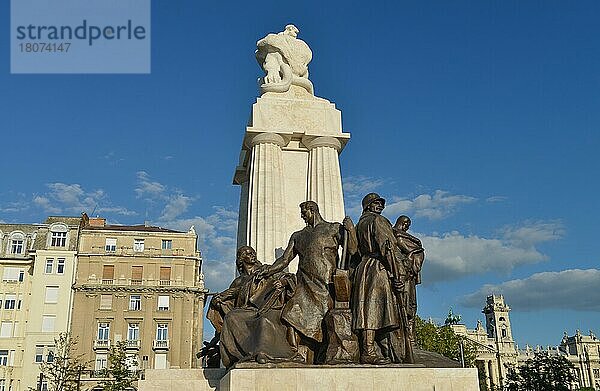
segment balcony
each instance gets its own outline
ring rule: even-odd
[[[109,340],[98,339],[94,341],[94,347],[93,345],[94,350],[110,349],[111,344],[110,340]]]
[[[171,285],[171,281],[169,280],[159,280],[159,286],[169,286]]]
[[[113,285],[113,279],[102,279],[101,281],[102,285]]]
[[[139,340],[125,340],[125,348],[128,349],[140,349],[141,341]]]
[[[153,340],[153,349],[156,350],[168,350],[169,348],[169,340],[155,340],[157,339]]]

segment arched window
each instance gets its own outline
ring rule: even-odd
[[[500,318],[499,316],[499,321],[505,321],[505,319],[502,315]]]
[[[8,243],[8,252],[11,254],[24,254],[25,250],[25,235],[21,232],[13,232],[10,236]]]
[[[61,223],[56,223],[50,226],[50,233],[47,245],[51,247],[66,247],[68,240],[68,228],[65,224]]]

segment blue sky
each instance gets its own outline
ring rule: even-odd
[[[184,0],[152,2],[152,62],[150,75],[10,75],[8,1],[0,3],[4,32],[0,37],[0,123],[1,141],[0,221],[8,222],[42,222],[48,214],[79,215],[82,210],[107,217],[111,223],[134,224],[146,220],[158,225],[187,230],[192,223],[198,229],[207,285],[212,290],[222,290],[232,278],[239,189],[231,183],[248,114],[258,94],[256,80],[262,73],[254,58],[255,42],[269,32],[280,32],[287,23],[295,23],[314,53],[309,72],[317,94],[334,102],[342,112],[344,130],[353,136],[340,158],[348,214],[356,219],[361,196],[375,190],[389,201],[385,213],[392,221],[403,212],[413,217],[412,232],[423,239],[427,254],[419,296],[419,315],[443,320],[450,306],[470,328],[474,327],[488,292],[503,293],[512,310],[513,335],[519,344],[558,344],[564,330],[600,331],[600,270],[596,220],[600,218],[598,169],[600,141],[600,26],[597,21],[600,3],[593,1],[447,1],[370,3],[330,2],[213,3]]]

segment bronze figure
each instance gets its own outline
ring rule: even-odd
[[[406,297],[409,335],[414,344],[416,339],[415,328],[414,326],[417,309],[416,285],[421,284],[421,271],[425,255],[424,249],[419,239],[407,232],[411,224],[411,220],[408,216],[402,215],[397,220],[393,228],[396,239],[396,243],[400,251],[407,260],[407,272],[408,277],[405,286],[405,293]]]
[[[295,287],[295,276],[288,273],[274,273],[269,276],[259,276],[258,271],[262,265],[256,258],[256,252],[252,247],[243,246],[238,249],[236,265],[240,274],[232,283],[228,289],[219,294],[215,295],[211,301],[207,317],[212,323],[220,338],[220,355],[223,363],[227,368],[239,361],[247,361],[254,360],[261,363],[291,360],[295,354],[287,340],[287,327],[281,323],[281,311],[286,301],[290,298]]]
[[[352,294],[353,330],[360,335],[360,362],[367,364],[387,364],[393,362],[413,362],[411,344],[407,337],[407,319],[405,311],[404,287],[407,277],[405,266],[402,261],[402,255],[396,245],[392,245],[396,240],[391,223],[381,213],[385,206],[385,200],[375,193],[365,195],[362,202],[363,212],[356,227],[356,232],[361,259],[354,272],[354,281]]]
[[[317,204],[313,201],[308,201],[300,204],[301,216],[306,223],[306,227],[292,234],[287,247],[282,256],[275,261],[273,265],[267,265],[263,266],[259,275],[268,276],[284,270],[296,255],[300,257],[296,276],[297,280],[297,286],[292,296],[283,309],[281,319],[294,329],[294,337],[289,339],[297,352],[300,344],[307,346],[312,357],[304,357],[308,362],[318,363],[323,361],[323,320],[328,311],[333,307],[332,288],[332,281],[334,270],[338,264],[338,248],[342,244],[345,232],[348,232],[348,252],[352,253],[356,251],[356,239],[352,222],[348,217],[344,219],[343,224],[326,222],[321,216]]]

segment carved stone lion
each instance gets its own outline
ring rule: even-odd
[[[290,24],[285,27],[284,31],[276,34],[271,33],[257,42],[256,58],[259,64],[266,73],[265,77],[261,78],[261,93],[270,92],[285,92],[289,90],[291,85],[299,86],[307,90],[310,94],[314,94],[312,82],[308,79],[308,65],[312,58],[312,52],[307,44],[303,41],[297,38],[299,30],[295,26]]]

